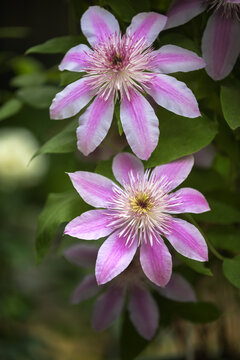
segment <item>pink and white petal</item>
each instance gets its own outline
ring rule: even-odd
[[[147,100],[137,91],[131,90],[129,95],[131,96],[129,100],[126,95],[123,97],[120,108],[120,115],[122,126],[128,142],[130,146],[133,151],[140,159],[147,160],[157,145],[159,137],[158,119],[153,109]]]
[[[195,292],[193,288],[189,282],[183,277],[179,274],[173,273],[169,282],[166,286],[165,288],[157,287],[156,288],[156,289],[162,296],[175,301],[182,302],[194,302],[196,301],[196,297]]]
[[[99,291],[99,287],[96,282],[95,276],[93,275],[87,275],[79,284],[74,291],[71,297],[71,303],[73,304],[77,304],[90,298],[91,298],[96,295]]]
[[[104,284],[108,282],[125,270],[131,262],[136,252],[138,244],[137,239],[132,239],[132,243],[126,245],[127,239],[126,237],[120,235],[119,231],[109,236],[107,240],[103,244],[100,248],[98,253],[95,270],[97,282],[100,285]]]
[[[202,213],[210,210],[208,203],[203,195],[198,191],[194,189],[190,188],[182,188],[177,191],[173,193],[169,194],[167,201],[167,212],[170,213],[174,214],[183,213]]]
[[[236,4],[240,4],[240,0],[226,0],[227,3]]]
[[[88,79],[83,78],[72,83],[66,87],[60,92],[54,98],[50,107],[50,115],[51,119],[64,119],[76,115],[84,106],[88,104],[95,94],[91,87]]]
[[[165,29],[167,29],[175,27],[186,23],[190,20],[203,12],[207,7],[207,1],[201,0],[175,0],[172,4],[170,8],[167,13],[167,23],[165,27]]]
[[[208,249],[205,240],[199,230],[193,225],[181,219],[174,219],[173,217],[171,224],[171,230],[164,235],[169,241],[174,248],[181,254],[186,257],[191,259],[203,262],[208,260]]]
[[[155,12],[144,12],[140,13],[133,17],[131,23],[127,29],[126,32],[127,35],[133,37],[136,42],[142,38],[148,48],[156,39],[161,30],[163,29],[167,21],[167,17],[163,15],[159,14]]]
[[[144,167],[142,162],[135,156],[129,153],[120,153],[114,157],[112,169],[113,169],[113,173],[117,181],[122,185],[128,184],[130,180],[129,174],[130,175],[131,173],[135,179],[138,175],[143,176],[144,172]]]
[[[83,15],[81,19],[81,28],[83,33],[86,37],[88,41],[94,48],[99,42],[103,41],[113,34],[119,34],[120,30],[118,22],[114,16],[108,11],[98,6],[90,6],[87,10]]]
[[[124,301],[124,288],[115,286],[110,286],[97,300],[94,307],[92,322],[92,325],[95,331],[101,331],[111,326],[120,314],[123,307]]]
[[[98,95],[84,113],[79,119],[79,126],[77,129],[77,145],[79,150],[86,156],[90,153],[94,151],[98,145],[102,142],[106,135],[111,125],[114,109],[114,101],[112,97],[106,100],[102,97]]]
[[[189,155],[176,160],[171,162],[170,163],[158,166],[152,171],[152,176],[157,179],[162,179],[162,183],[164,186],[165,191],[168,192],[172,190],[182,183],[188,176],[192,169],[194,162],[194,157],[191,155]]]
[[[130,297],[128,305],[128,309],[130,314],[130,318],[132,322],[141,336],[148,340],[150,340],[154,335],[158,327],[159,317],[158,307],[155,300],[147,290],[142,287],[135,286],[130,289]]]
[[[153,52],[153,59],[150,66],[154,68],[153,69],[165,74],[170,73],[179,72],[186,72],[200,69],[204,68],[206,64],[205,64],[204,60],[195,53],[175,45],[165,45],[158,50]]]
[[[89,172],[81,171],[76,172],[68,174],[71,180],[73,185],[79,194],[83,199],[87,203],[92,206],[97,207],[107,207],[112,198],[114,194],[113,189],[116,185],[110,180],[102,175]]]
[[[240,52],[240,22],[235,19],[231,17],[224,17],[220,11],[213,14],[209,19],[203,35],[202,42],[202,49],[203,57],[206,63],[206,70],[209,76],[215,80],[220,80],[226,77],[232,70],[236,62]]]
[[[92,51],[87,45],[81,44],[70,49],[66,54],[61,62],[59,66],[59,70],[63,71],[64,70],[80,72],[85,71],[89,64],[89,60],[90,60],[89,56],[92,52]]]
[[[146,276],[154,283],[159,286],[164,287],[169,281],[171,277],[172,271],[172,259],[168,249],[164,242],[162,238],[158,235],[157,237],[153,237],[152,241],[152,245],[149,243],[142,243],[140,251],[140,260],[142,268]]]
[[[106,236],[110,234],[113,230],[109,225],[110,223],[110,219],[109,215],[106,210],[102,210],[92,210],[88,211],[77,217],[67,224],[65,228],[64,233],[73,237],[86,240],[93,240],[101,238]]]
[[[198,106],[197,101],[192,91],[187,87],[185,83],[177,80],[171,76],[160,74],[156,74],[152,76],[151,81],[145,84],[145,89],[148,94],[152,96],[156,103],[170,111],[179,115],[191,118],[193,118],[201,116]]]
[[[82,244],[77,244],[79,245],[74,245],[65,250],[64,255],[67,260],[71,263],[80,267],[89,268],[90,268],[95,265],[97,257],[98,249],[99,251],[98,247],[94,246],[90,246]]]

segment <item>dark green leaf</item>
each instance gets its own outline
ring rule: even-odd
[[[75,46],[83,42],[84,40],[83,36],[61,36],[63,37],[59,37],[51,39],[41,44],[34,46],[27,50],[26,54],[33,53],[41,53],[48,54],[63,53],[67,52],[70,48]]]
[[[135,359],[138,354],[149,344],[149,343],[150,342],[143,338],[139,335],[130,321],[129,317],[127,313],[125,313],[124,316],[121,331],[120,344],[120,348],[121,360],[131,360]]]
[[[117,120],[118,128],[120,137],[123,133],[123,130],[121,121],[120,116],[120,105],[118,102],[115,106],[114,111],[115,116]]]
[[[19,112],[22,107],[22,102],[14,97],[3,104],[0,108],[0,121],[1,121],[14,115]]]
[[[109,0],[111,1],[106,1],[106,2],[120,18],[122,20],[128,22],[130,22],[132,17],[136,14],[136,13],[129,0]]]
[[[196,215],[194,216],[196,217],[198,221],[202,221],[215,224],[226,224],[239,223],[240,221],[240,211],[237,209],[227,204],[217,200],[214,200],[208,199],[209,204],[211,211],[204,213]]]
[[[222,86],[221,89],[221,103],[224,116],[224,117],[230,128],[234,130],[238,127],[240,126],[240,114],[239,110],[240,90],[240,82],[232,82],[230,83]]]
[[[213,275],[210,269],[206,267],[204,263],[190,259],[185,257],[180,254],[177,254],[178,257],[189,267],[198,273],[209,276],[213,276]]]
[[[47,253],[50,247],[53,240],[55,234],[60,224],[64,222],[72,220],[75,217],[79,215],[84,211],[88,209],[88,205],[81,200],[80,196],[75,192],[64,192],[66,193],[51,194],[49,195],[46,203],[44,208],[39,217],[38,221],[36,241],[36,260],[38,265],[41,262]]]
[[[232,229],[232,228],[228,230],[220,229],[219,230],[219,225],[218,228],[210,230],[208,233],[208,236],[212,244],[217,248],[226,250],[231,251],[240,251],[240,231],[236,229],[236,230]]]
[[[60,86],[66,86],[71,83],[75,81],[80,79],[84,74],[85,73],[71,72],[67,71],[63,71],[60,75]]]
[[[220,311],[219,310],[214,304],[209,302],[183,303],[177,303],[177,301],[174,305],[175,312],[177,316],[181,317],[194,323],[206,323],[214,321],[218,319],[220,315]]]
[[[34,156],[35,157],[39,155],[39,154],[56,153],[67,153],[72,152],[76,150],[76,142],[77,144],[76,133],[77,122],[78,121],[74,120],[59,133],[45,143],[37,152]]]
[[[232,259],[228,259],[224,260],[223,265],[223,271],[225,276],[229,281],[229,282],[235,286],[235,287],[240,288],[240,256],[238,256]]]
[[[178,116],[162,109],[157,112],[160,123],[160,136],[158,145],[146,165],[151,167],[171,161],[186,155],[192,154],[209,144],[213,140],[217,133],[217,125],[211,121],[205,116],[193,119]]]
[[[11,83],[10,81],[11,86],[17,87],[36,86],[41,85],[46,81],[46,77],[44,73],[36,72],[38,73],[32,73],[19,75],[13,78],[12,77]]]
[[[112,159],[108,159],[110,160],[104,160],[99,162],[95,170],[95,172],[115,181],[117,181],[116,180],[113,174],[112,169]]]
[[[59,90],[59,88],[58,87],[50,86],[44,85],[46,86],[32,87],[28,87],[22,88],[17,91],[17,95],[21,101],[22,100],[25,103],[33,107],[40,109],[48,108],[50,106],[53,99],[56,94]]]

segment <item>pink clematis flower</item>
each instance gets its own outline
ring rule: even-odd
[[[192,92],[185,84],[166,74],[181,71],[185,72],[199,69],[205,66],[204,61],[194,53],[179,47],[171,45],[165,45],[155,52],[151,46],[166,23],[167,18],[160,14],[152,12],[139,14],[134,17],[125,35],[121,36],[119,25],[114,16],[106,10],[97,6],[91,6],[83,15],[81,19],[81,28],[92,48],[82,44],[71,49],[67,52],[58,69],[80,72],[86,72],[83,77],[69,85],[55,97],[50,108],[50,115],[52,119],[64,119],[75,115],[93,99],[93,101],[79,119],[79,126],[77,130],[78,148],[85,156],[91,153],[104,139],[111,125],[115,102],[120,98],[120,115],[122,126],[128,142],[134,153],[141,159],[147,160],[158,143],[159,134],[158,119],[153,109],[142,93],[149,93],[158,104],[179,115],[192,118],[200,116],[197,102]]]
[[[95,207],[104,209],[91,210],[84,213],[70,222],[65,229],[65,234],[82,239],[88,240],[97,239],[110,235],[99,249],[96,264],[96,277],[98,284],[105,284],[126,269],[133,259],[139,247],[140,249],[140,263],[145,274],[152,282],[159,286],[165,286],[170,280],[172,269],[172,261],[171,256],[162,236],[166,237],[173,247],[180,253],[186,257],[200,261],[207,261],[208,257],[207,246],[203,237],[196,227],[184,220],[175,218],[171,215],[187,212],[198,213],[209,211],[209,206],[203,195],[196,190],[189,188],[183,188],[175,192],[171,192],[187,177],[193,165],[193,157],[189,156],[155,168],[150,174],[149,170],[145,171],[141,161],[133,155],[128,153],[120,153],[113,159],[113,172],[121,187],[104,176],[94,173],[80,171],[69,174],[73,185],[83,199],[89,204]]]
[[[206,63],[206,70],[209,76],[215,80],[220,80],[226,77],[232,70],[240,53],[240,0],[175,0],[168,11],[168,20],[165,29],[175,27],[184,24],[208,8],[208,7],[216,9],[209,19],[202,38],[202,49],[203,57]]]
[[[80,303],[98,294],[103,291],[96,301],[93,313],[92,324],[95,331],[101,331],[111,326],[116,319],[120,314],[123,308],[126,293],[129,293],[128,308],[131,321],[141,336],[149,340],[153,337],[157,329],[159,322],[159,312],[157,304],[148,289],[151,284],[147,280],[142,271],[138,261],[135,259],[124,272],[109,283],[108,286],[98,286],[94,275],[86,275],[78,285],[72,294],[71,301],[74,305]],[[193,288],[183,277],[178,274],[173,274],[170,281],[166,287],[162,288],[155,286],[154,289],[162,296],[172,300],[183,302],[196,302],[196,297]],[[78,266],[86,268],[91,268],[94,264],[97,258],[98,248],[94,246],[80,245],[73,245],[65,251],[65,256],[68,261]]]

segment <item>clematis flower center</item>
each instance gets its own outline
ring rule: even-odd
[[[125,35],[121,36],[117,34],[113,34],[104,39],[93,48],[93,52],[87,55],[88,57],[88,65],[85,70],[93,88],[107,100],[112,95],[117,98],[119,92],[121,97],[125,95],[129,98],[129,89],[134,88],[143,91],[142,85],[149,80],[150,76],[149,72],[153,49],[149,48],[146,49],[145,39],[143,38],[136,41],[133,37]]]
[[[234,18],[240,21],[240,4],[236,2],[233,1],[235,0],[207,0],[210,6],[210,9],[213,8],[216,10],[221,10],[224,17],[230,18]]]
[[[150,195],[145,193],[140,192],[139,194],[136,194],[135,198],[131,199],[130,201],[132,209],[132,211],[138,213],[138,214],[142,214],[147,213],[152,209],[153,203],[151,202]]]

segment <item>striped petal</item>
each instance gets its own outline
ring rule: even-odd
[[[106,207],[114,194],[112,189],[116,185],[112,181],[105,177],[101,175],[89,172],[79,171],[77,172],[68,174],[71,180],[73,185],[77,191],[86,203],[95,207]]]
[[[86,156],[95,150],[98,145],[102,142],[106,135],[111,125],[112,119],[113,118],[114,104],[113,97],[106,100],[99,95],[95,98],[93,102],[87,109],[84,114],[80,116],[79,121],[79,126],[77,129],[77,145],[79,150]]]
[[[165,74],[170,73],[182,71],[180,72],[186,72],[200,69],[205,67],[205,63],[203,59],[193,52],[174,45],[165,45],[158,50],[153,52],[153,61],[150,63],[153,69]]]
[[[131,90],[130,95],[130,99],[124,96],[121,103],[120,112],[120,116],[123,128],[128,142],[133,151],[140,159],[147,160],[157,145],[159,136],[158,119],[148,101],[137,91]]]
[[[148,340],[150,340],[154,335],[157,329],[159,320],[159,316],[158,307],[156,302],[148,291],[143,288],[138,286],[131,287],[130,296],[128,305],[128,309],[130,314],[130,318],[132,322],[141,336]]]
[[[194,189],[190,188],[182,188],[177,191],[173,193],[169,194],[169,196],[167,200],[168,213],[178,214],[179,213],[200,213],[205,212],[210,210],[209,206],[204,196],[198,191]]]
[[[135,179],[138,175],[143,176],[144,172],[144,167],[142,162],[135,156],[129,153],[120,153],[114,157],[113,163],[113,167],[112,165],[114,175],[117,181],[122,185],[128,184],[130,180],[130,175],[134,177]]]
[[[83,15],[81,19],[81,28],[88,41],[93,47],[103,40],[108,38],[112,34],[119,34],[120,32],[118,21],[116,19],[110,12],[98,6],[90,6],[87,10]]]
[[[188,176],[192,169],[194,162],[194,157],[190,155],[171,162],[170,163],[158,166],[152,171],[152,176],[156,178],[157,179],[161,179],[165,186],[166,192],[168,192],[172,190],[182,183]]]
[[[85,71],[85,70],[88,66],[89,60],[89,54],[93,52],[92,51],[87,45],[81,44],[72,48],[67,52],[59,66],[59,70],[63,71],[64,70],[80,72]]]
[[[162,296],[175,301],[182,302],[195,302],[196,300],[196,296],[193,288],[189,282],[183,277],[179,274],[173,273],[169,282],[166,286],[165,288],[157,287],[156,288],[156,289]]]
[[[190,20],[204,11],[207,7],[207,1],[201,0],[175,0],[172,4],[170,8],[167,13],[167,23],[165,29],[170,28],[172,28],[186,23]]]
[[[106,212],[106,210],[91,210],[84,213],[73,220],[65,227],[64,233],[77,238],[87,240],[94,240],[108,235],[114,230],[108,226],[110,222],[109,217]]]
[[[96,295],[99,291],[99,288],[96,282],[95,276],[93,275],[87,275],[82,281],[76,288],[73,293],[71,299],[71,303],[73,304],[77,304],[81,302],[91,298]]]
[[[92,324],[95,331],[101,331],[111,326],[120,314],[123,307],[124,301],[124,292],[123,288],[115,286],[111,286],[98,298],[95,304],[93,314]]]
[[[167,17],[163,15],[153,12],[143,12],[145,13],[140,13],[133,17],[132,21],[130,25],[126,30],[126,34],[133,37],[135,41],[137,41],[141,39],[144,39],[146,46],[147,47],[148,47],[154,42],[161,30],[163,30],[167,20]]]
[[[206,63],[206,70],[209,76],[215,80],[220,80],[226,77],[232,70],[235,64],[240,53],[240,22],[235,19],[231,17],[224,17],[220,11],[213,14],[209,19],[203,35],[202,42],[202,49],[203,57]]]
[[[154,283],[159,286],[164,287],[169,281],[171,276],[172,270],[172,259],[168,249],[163,240],[159,235],[157,238],[153,238],[152,245],[148,242],[141,245],[140,254],[140,259],[141,265],[146,276]]]
[[[171,231],[165,234],[165,236],[169,241],[174,248],[181,254],[186,257],[194,260],[203,261],[208,261],[208,251],[206,243],[202,235],[198,229],[193,225],[181,219],[177,219],[173,218],[171,225]]]
[[[151,78],[151,82],[146,83],[145,89],[149,95],[151,95],[156,102],[163,107],[179,115],[191,118],[197,117],[201,115],[199,111],[197,100],[191,90],[187,87],[185,83],[181,82],[170,76],[161,74],[156,74]]]
[[[88,104],[94,95],[94,92],[89,84],[89,80],[83,78],[72,83],[66,87],[60,92],[56,95],[50,107],[50,117],[53,119],[64,119],[76,115],[84,106]]]
[[[134,238],[131,245],[126,245],[127,240],[124,236],[120,236],[119,232],[115,232],[105,241],[99,250],[97,258],[96,267],[96,278],[99,285],[103,284],[108,282],[125,270],[131,262],[136,252],[137,248],[137,240]]]
[[[94,266],[95,265],[98,251],[98,247],[94,246],[91,246],[83,244],[77,244],[79,245],[74,245],[65,250],[64,255],[67,260],[71,263],[80,267],[86,268],[90,268]]]

